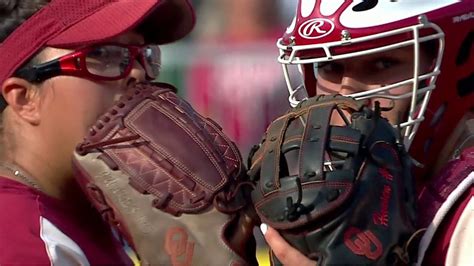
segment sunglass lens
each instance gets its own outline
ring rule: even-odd
[[[152,46],[147,46],[143,48],[143,54],[145,62],[145,69],[147,73],[147,75],[151,77],[156,79],[159,75],[161,70],[161,52],[159,47],[154,45]]]
[[[88,71],[92,74],[99,76],[111,78],[118,77],[122,76],[125,71],[126,71],[130,64],[130,54],[127,48],[111,45],[105,45],[103,46],[99,46],[88,52],[86,59],[86,66]]]

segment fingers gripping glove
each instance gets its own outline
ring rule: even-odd
[[[289,243],[310,258],[318,261],[318,265],[359,264],[376,264],[383,265],[407,262],[405,244],[414,230],[414,186],[410,171],[410,162],[403,146],[399,141],[397,131],[382,117],[378,105],[373,112],[363,102],[337,95],[309,99],[276,120],[269,126],[261,144],[255,147],[254,152],[250,157],[251,163],[250,178],[256,182],[256,187],[251,196],[258,215],[263,222],[278,230]],[[346,126],[330,125],[331,117],[345,120]],[[280,264],[276,257],[272,255],[272,264]]]
[[[244,170],[240,154],[235,146],[214,122],[201,116],[186,102],[177,96],[170,85],[162,84],[158,87],[150,84],[139,84],[134,90],[122,97],[118,103],[99,119],[76,150],[73,161],[75,175],[86,194],[105,220],[115,227],[135,250],[143,265],[238,265],[255,264],[255,244],[252,233],[253,226],[243,210],[248,206],[242,183]]]

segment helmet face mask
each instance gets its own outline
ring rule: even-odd
[[[408,113],[403,119],[398,121],[404,133],[405,145],[409,146],[414,137],[417,126],[423,119],[431,92],[435,87],[436,76],[440,73],[440,68],[444,45],[444,34],[437,26],[426,21],[425,17],[420,17],[420,23],[400,30],[374,35],[369,35],[362,38],[342,40],[338,42],[316,44],[303,47],[295,47],[282,45],[282,39],[277,43],[280,50],[279,62],[283,64],[283,69],[290,95],[290,103],[294,106],[309,94],[306,86],[306,82],[295,85],[292,81],[289,68],[293,66],[312,64],[314,71],[306,74],[303,70],[298,71],[303,75],[303,82],[307,79],[316,79],[316,88],[320,87],[322,77],[318,72],[318,67],[327,68],[327,65],[342,65],[341,61],[354,60],[362,60],[365,56],[377,57],[378,55],[389,54],[401,49],[411,51],[411,66],[404,71],[406,78],[394,81],[379,79],[378,86],[367,82],[368,89],[353,92],[345,95],[358,99],[371,99],[390,103],[395,105],[400,101],[410,101]],[[436,58],[429,58],[423,57],[423,46],[436,44]],[[419,58],[427,59],[433,62],[430,70],[422,69],[421,64],[426,63]],[[368,47],[367,43],[379,41],[383,42],[378,46],[370,43],[371,47],[365,50],[358,50],[357,46]],[[420,36],[420,31],[429,29],[430,33],[424,36]],[[397,40],[404,40],[391,43],[387,43],[390,39]],[[377,73],[373,73],[372,77],[376,78]],[[331,91],[331,93],[341,93],[338,91]],[[320,92],[325,90],[316,90]]]
[[[403,129],[404,142],[407,149],[411,146],[421,122],[426,119],[425,115],[429,109],[430,99],[435,90],[437,80],[442,70],[442,61],[445,48],[445,33],[454,21],[454,17],[473,9],[472,2],[466,1],[365,1],[300,0],[295,18],[282,37],[276,42],[280,52],[278,60],[282,65],[289,93],[290,104],[295,107],[302,99],[322,93],[338,93],[360,99],[369,99],[406,107],[400,120],[389,120]],[[334,90],[324,90],[327,82],[324,73],[326,67],[331,71],[340,71],[340,76],[349,76],[347,67],[357,60],[364,61],[364,58],[395,54],[402,50],[411,51],[411,65],[406,67],[404,79],[389,78],[381,78],[376,82],[364,81],[364,74],[351,76],[365,85],[363,89],[344,90],[344,83],[342,79],[332,81]],[[363,69],[370,76],[370,64],[366,67],[362,64],[358,64],[358,70]],[[295,77],[293,68],[297,70],[301,78]],[[373,76],[379,76],[378,71],[373,71]],[[472,22],[467,24],[472,28]],[[396,109],[400,114],[400,109]]]

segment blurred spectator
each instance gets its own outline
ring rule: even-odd
[[[280,15],[280,5],[275,4],[275,0],[261,0],[257,1],[253,0],[224,1],[220,0],[207,0],[198,6],[198,23],[192,36],[199,41],[207,43],[212,42],[230,41],[239,43],[244,42],[252,42],[267,39],[274,41],[283,28],[282,25],[282,19]]]
[[[275,42],[283,27],[280,23],[278,7],[273,0],[250,0],[228,1],[211,0],[204,3],[199,10],[198,24],[192,44],[197,48],[191,59],[185,86],[187,90],[187,97],[196,109],[205,115],[212,117],[223,127],[225,132],[237,143],[244,157],[246,157],[251,146],[259,142],[262,135],[269,123],[288,108],[287,95],[281,73],[281,69],[276,60],[278,52],[275,46]]]

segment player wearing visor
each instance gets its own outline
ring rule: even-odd
[[[120,96],[139,82],[158,78],[160,70],[160,51],[158,45],[172,42],[182,38],[190,32],[194,24],[194,13],[187,0],[150,0],[130,1],[92,0],[79,1],[63,0],[15,0],[0,2],[0,78],[2,97],[0,160],[0,203],[2,211],[0,218],[0,264],[103,265],[131,264],[120,243],[114,239],[108,226],[104,224],[100,216],[85,199],[73,178],[71,160],[71,153],[98,117],[114,104]]]

